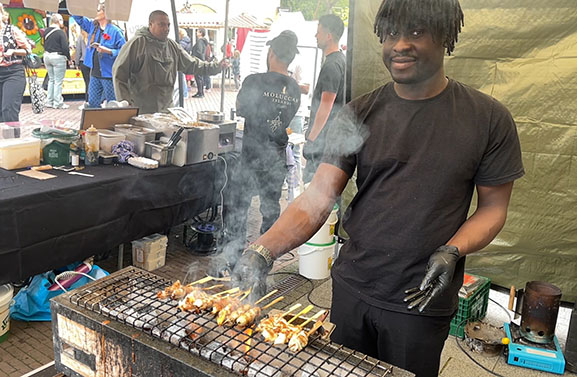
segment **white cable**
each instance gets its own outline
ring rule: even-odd
[[[63,287],[59,281],[59,279],[63,279],[61,278],[67,279],[72,277],[75,275],[82,275],[94,281],[96,280],[95,278],[85,273],[77,271],[66,271],[56,276],[54,280],[57,285],[65,292],[67,292],[67,290]]]
[[[219,155],[218,157],[223,160],[224,164],[224,171],[225,181],[220,191],[221,207],[221,231],[224,232],[224,201],[223,192],[226,187],[228,182],[227,167],[227,162],[225,158]]]

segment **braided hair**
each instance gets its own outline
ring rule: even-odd
[[[401,27],[423,24],[431,34],[434,41],[441,41],[449,56],[453,50],[458,39],[458,34],[464,24],[464,15],[458,0],[383,0],[375,18],[374,31],[379,38],[382,44],[385,40],[389,32],[395,30],[401,30]]]

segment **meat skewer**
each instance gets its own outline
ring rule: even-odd
[[[263,309],[266,309],[279,302],[284,299],[284,296],[281,296],[261,308],[257,306],[251,307],[239,316],[236,320],[237,325],[243,328],[248,327],[253,324],[257,320],[261,313]],[[265,299],[263,298],[255,303],[255,304]]]
[[[313,305],[309,305],[303,309],[297,314],[287,321],[287,326],[282,327],[281,330],[277,334],[277,336],[274,341],[274,344],[284,344],[288,341],[292,334],[300,332],[301,328],[297,326],[291,325],[294,320],[307,313],[315,307]]]
[[[161,291],[157,292],[157,298],[162,299],[172,298],[173,299],[181,299],[188,294],[193,290],[193,286],[198,284],[202,284],[212,280],[224,280],[221,278],[216,278],[209,276],[190,283],[184,286],[181,284],[180,280],[178,280],[170,286]]]
[[[321,310],[315,314],[315,315],[299,325],[300,331],[294,332],[290,335],[288,343],[288,347],[291,352],[296,353],[303,349],[308,343],[308,338],[321,326],[323,322],[327,315],[322,315],[326,313],[326,310]],[[303,329],[306,324],[313,320],[317,319],[319,318],[310,331],[306,332]],[[321,318],[319,317],[324,316]]]

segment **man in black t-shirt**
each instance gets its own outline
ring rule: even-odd
[[[310,182],[320,163],[325,144],[326,135],[332,121],[345,102],[344,86],[346,63],[345,57],[339,48],[339,42],[344,30],[344,23],[338,16],[330,14],[322,16],[319,20],[316,37],[318,46],[323,52],[324,59],[313,94],[309,126],[305,135],[307,139],[303,152],[306,162],[303,178],[304,182]]]
[[[246,216],[253,195],[260,195],[260,211],[263,217],[261,233],[266,232],[278,217],[280,213],[279,199],[281,195],[283,182],[287,172],[286,163],[286,149],[288,141],[287,128],[300,106],[300,89],[295,80],[289,77],[288,67],[297,52],[297,35],[287,29],[266,44],[270,46],[267,58],[268,72],[248,76],[244,81],[237,97],[237,114],[245,118],[240,167],[233,178],[233,189],[238,190],[233,196],[229,210],[226,216],[228,232],[232,238],[239,241],[241,249],[244,247],[246,238]]]
[[[341,249],[331,271],[333,287],[331,321],[337,326],[331,337],[336,342],[415,373],[419,377],[437,376],[442,349],[449,332],[452,315],[456,312],[466,255],[482,249],[492,241],[504,225],[514,181],[524,175],[520,145],[514,121],[506,108],[493,98],[444,75],[444,54],[453,52],[463,21],[463,13],[457,0],[383,0],[376,17],[375,30],[381,41],[383,61],[394,81],[350,102],[332,123],[322,161],[308,189],[289,206],[270,230],[249,246],[235,266],[232,280],[243,289],[250,287],[260,295],[266,286],[266,276],[276,258],[303,243],[321,227],[356,168],[358,192],[343,218],[344,226],[350,238]],[[478,198],[474,214],[467,216],[474,190]]]

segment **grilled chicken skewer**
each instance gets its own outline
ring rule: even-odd
[[[284,299],[284,296],[280,296],[268,304],[261,308],[257,306],[251,307],[243,313],[236,319],[236,323],[238,326],[243,328],[251,326],[259,317],[263,309],[266,309]],[[261,298],[257,303],[263,300]]]
[[[321,310],[315,314],[315,315],[299,325],[300,331],[294,332],[290,335],[288,343],[288,347],[291,352],[296,353],[303,349],[308,343],[309,336],[313,334],[322,324],[326,316],[326,310]],[[313,325],[312,329],[307,332],[306,333],[303,329],[306,324],[315,319],[318,319],[316,323]]]
[[[283,331],[278,332],[277,336],[274,341],[274,344],[285,344],[293,333],[299,332],[301,328],[297,326],[291,325],[296,319],[312,310],[314,307],[313,305],[309,305],[303,309],[289,320],[287,321],[287,325],[282,329]]]
[[[161,291],[157,292],[157,298],[161,299],[165,299],[169,298],[176,300],[181,299],[191,292],[194,288],[193,286],[198,284],[202,284],[212,280],[227,280],[222,278],[216,278],[209,276],[198,280],[183,286],[179,280],[178,280],[170,286]],[[214,286],[206,289],[211,289],[218,286]]]

